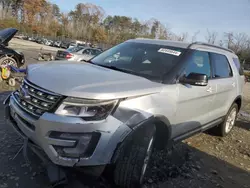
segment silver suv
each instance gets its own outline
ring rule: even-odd
[[[100,172],[108,166],[112,166],[115,184],[124,187],[136,187],[143,182],[144,176],[153,148],[162,149],[166,146],[211,128],[219,135],[224,136],[230,132],[235,124],[236,117],[241,107],[244,76],[238,58],[233,51],[216,46],[200,43],[186,43],[160,40],[140,39],[133,39],[120,44],[91,59],[88,63],[70,62],[65,61],[28,65],[27,75],[19,89],[11,94],[5,101],[6,117],[9,123],[19,134],[28,139],[31,146],[39,147],[53,163],[61,166],[74,167],[81,167],[89,172]]]

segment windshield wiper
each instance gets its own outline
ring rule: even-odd
[[[114,70],[119,71],[126,73],[128,73],[140,76],[140,74],[135,72],[131,70],[126,69],[122,69],[115,66],[104,65],[95,63],[90,60],[86,61],[86,62],[99,66]]]
[[[127,73],[134,74],[138,75],[139,74],[131,70],[126,69],[122,69],[115,66],[111,66],[98,64],[94,64],[96,65],[110,69],[123,72]]]

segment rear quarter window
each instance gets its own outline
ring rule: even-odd
[[[233,61],[238,70],[238,71],[240,75],[244,75],[244,72],[242,67],[240,63],[238,58],[233,58]]]

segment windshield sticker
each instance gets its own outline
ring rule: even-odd
[[[173,55],[178,56],[182,53],[181,52],[169,49],[161,48],[157,51],[159,52]]]

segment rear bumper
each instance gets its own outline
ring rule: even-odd
[[[10,95],[5,102],[5,112],[7,123],[14,128],[17,133],[24,138],[28,138],[42,149],[50,160],[57,165],[66,166],[93,166],[109,164],[118,143],[126,137],[131,131],[131,129],[115,118],[111,116],[104,121],[100,122],[86,122],[78,118],[59,116],[54,114],[48,113],[43,114],[39,119],[35,119],[20,108],[12,95]],[[70,135],[78,134],[83,135],[89,134],[92,136],[85,149],[83,155],[79,156],[71,156],[73,149],[73,153],[82,152],[82,151],[76,149],[78,144],[86,144],[76,138],[72,139],[66,139],[56,136],[56,134],[52,137],[52,133],[63,133]]]

